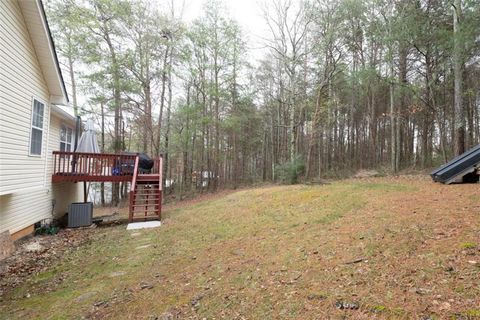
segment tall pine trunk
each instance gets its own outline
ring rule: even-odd
[[[453,53],[454,69],[454,129],[455,138],[454,149],[455,155],[461,155],[465,150],[465,112],[463,102],[463,94],[462,90],[463,84],[462,76],[463,64],[463,45],[460,33],[460,25],[459,21],[461,16],[461,0],[455,0],[453,6],[453,16],[454,38],[454,51]]]

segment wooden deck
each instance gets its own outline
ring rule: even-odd
[[[52,178],[52,182],[84,182],[86,190],[86,182],[130,182],[130,190],[129,194],[130,200],[129,217],[129,221],[142,221],[154,219],[161,219],[162,193],[162,157],[153,159],[154,163],[152,169],[147,172],[141,172],[139,165],[139,157],[135,154],[118,154],[66,152],[54,151],[54,168]],[[85,190],[85,202],[87,195]]]
[[[53,151],[54,161],[54,168],[52,178],[52,182],[79,182],[83,181],[94,182],[112,182],[131,181],[134,171],[136,155],[126,154],[89,153]]]

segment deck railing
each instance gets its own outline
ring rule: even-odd
[[[53,151],[54,163],[52,181],[56,182],[61,181],[130,181],[132,177],[135,165],[135,161],[137,157],[135,154],[118,154],[96,153],[66,152],[60,151]]]

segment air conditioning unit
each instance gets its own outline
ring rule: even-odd
[[[88,226],[92,225],[93,206],[93,202],[81,202],[77,203],[72,203],[69,205],[68,216],[68,228],[72,228]]]

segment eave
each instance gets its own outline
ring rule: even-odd
[[[50,31],[45,13],[41,0],[18,0],[34,49],[50,94],[50,102],[54,104],[67,105],[69,100],[59,63],[54,44]]]

